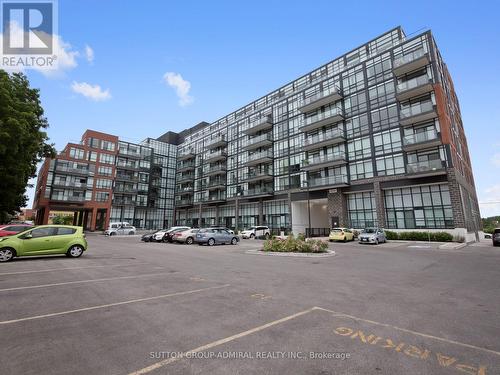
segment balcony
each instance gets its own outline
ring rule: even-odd
[[[431,101],[423,101],[409,106],[403,107],[400,112],[400,125],[404,127],[409,126],[413,124],[430,120],[437,117],[437,113],[436,108]]]
[[[317,178],[313,178],[309,179],[309,190],[315,190],[324,188],[335,187],[342,187],[349,186],[347,175],[335,175],[331,176]]]
[[[270,170],[261,170],[263,171],[256,170],[258,171],[253,171],[246,174],[243,179],[244,182],[249,182],[266,181],[273,180],[274,176]]]
[[[421,149],[429,148],[438,146],[441,144],[440,133],[434,130],[430,130],[425,132],[417,133],[408,136],[404,136],[403,141],[403,150],[407,152],[414,151]]]
[[[196,155],[192,149],[189,149],[179,153],[177,158],[179,161],[183,161],[195,158]]]
[[[206,162],[210,162],[211,163],[219,161],[224,160],[227,158],[227,152],[220,150],[219,151],[208,153],[207,154],[204,161]]]
[[[209,139],[205,145],[205,148],[209,150],[214,149],[220,147],[224,147],[227,145],[227,141],[225,137],[226,136],[221,135],[210,139]]]
[[[313,157],[303,161],[301,164],[301,169],[306,171],[322,169],[326,167],[330,167],[335,166],[342,165],[347,163],[345,152],[338,152],[335,153]]]
[[[189,182],[194,180],[194,174],[190,173],[186,174],[183,174],[178,177],[177,181],[178,183]]]
[[[135,182],[139,181],[139,177],[137,176],[126,174],[121,173],[116,175],[116,180],[121,181],[131,181]]]
[[[246,189],[248,190],[243,190],[243,196],[246,197],[254,197],[254,198],[258,197],[262,197],[271,196],[275,193],[273,187],[269,186],[257,186],[257,187]]]
[[[305,99],[300,103],[298,110],[303,113],[309,112],[319,108],[323,106],[334,102],[342,98],[342,94],[339,88],[334,86]]]
[[[137,187],[121,186],[115,186],[113,190],[115,192],[122,194],[131,194],[135,195],[138,193],[138,189]]]
[[[188,198],[184,199],[177,199],[175,202],[175,206],[177,207],[181,207],[192,206],[193,204],[193,199],[191,198]]]
[[[343,130],[337,129],[333,130],[330,130],[324,133],[320,133],[316,135],[310,136],[306,136],[303,148],[304,151],[312,150],[315,149],[344,142],[346,139]]]
[[[409,177],[424,177],[437,175],[446,174],[446,163],[438,158],[433,160],[429,160],[412,163],[407,164],[406,172]]]
[[[332,109],[325,112],[321,112],[309,117],[304,118],[301,125],[299,129],[303,132],[311,131],[322,127],[326,125],[335,123],[343,120],[343,113],[341,108],[336,107]]]
[[[122,162],[118,161],[120,162],[117,162],[117,169],[121,169],[130,170],[134,171],[139,169],[139,164],[134,162],[135,163],[130,163]]]
[[[192,162],[182,162],[178,164],[177,172],[185,172],[196,169],[195,168],[195,164],[194,161],[190,161]]]
[[[206,203],[220,203],[225,201],[226,199],[225,194],[217,194],[215,195],[203,196],[201,200]]]
[[[433,83],[431,79],[426,75],[416,77],[409,80],[403,82],[397,85],[396,97],[398,101],[404,101],[414,97],[417,97],[433,91]]]
[[[64,165],[58,164],[56,167],[56,172],[61,172],[69,174],[74,174],[79,175],[86,176],[90,174],[94,174],[95,168],[79,168],[71,167]]]
[[[252,166],[264,163],[267,163],[272,162],[273,158],[273,154],[272,150],[267,150],[265,151],[257,152],[249,155],[247,161],[243,164],[247,166]]]
[[[205,176],[212,176],[226,174],[227,170],[227,167],[219,164],[219,165],[212,166],[207,169],[206,170],[204,173]]]
[[[393,61],[393,72],[396,76],[400,76],[416,70],[420,69],[424,67],[430,63],[429,54],[422,49],[418,49],[410,53],[397,58]]]
[[[58,187],[66,187],[78,190],[81,190],[92,189],[92,185],[87,186],[87,183],[83,183],[72,181],[59,181],[55,180],[52,184],[53,186]]]
[[[243,147],[243,149],[248,151],[250,150],[254,150],[263,147],[268,147],[272,146],[273,141],[273,137],[271,133],[266,133],[249,139]]]
[[[146,158],[145,154],[144,157],[140,152],[140,150],[134,151],[119,148],[118,153],[119,156],[126,156],[124,157],[139,159]]]
[[[215,179],[217,180],[212,180],[207,183],[206,186],[207,190],[211,191],[218,190],[224,190],[226,187],[226,181],[221,179]]]
[[[248,135],[252,135],[258,133],[259,131],[266,130],[272,128],[273,124],[273,121],[272,116],[268,115],[261,118],[257,120],[250,124],[249,128],[244,131],[244,133]]]
[[[64,202],[73,203],[82,203],[82,205],[85,201],[85,196],[82,195],[78,196],[71,196],[59,194],[53,194],[50,199],[52,201]]]
[[[138,203],[137,202],[131,199],[114,198],[112,201],[112,204],[118,206],[134,206]]]

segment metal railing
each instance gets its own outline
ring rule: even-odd
[[[341,151],[340,152],[332,153],[324,155],[316,156],[313,157],[305,160],[301,162],[302,167],[312,166],[312,165],[316,164],[320,164],[341,160],[345,160],[346,157],[345,152]]]
[[[243,147],[250,146],[257,143],[264,141],[273,141],[273,137],[271,133],[267,133],[248,139],[243,145]]]
[[[272,177],[273,175],[272,171],[270,170],[255,170],[257,171],[252,171],[247,173],[244,177],[244,180],[246,180],[258,177],[268,177],[266,176]]]
[[[422,76],[415,77],[406,81],[402,82],[397,85],[397,91],[398,93],[406,91],[429,83],[433,81],[426,75],[422,75]]]
[[[272,150],[265,150],[267,151],[263,151],[255,153],[254,153],[248,156],[248,161],[254,161],[263,158],[273,158],[273,154]]]
[[[274,190],[272,187],[268,186],[263,186],[261,187],[257,187],[250,189],[244,190],[243,193],[244,196],[251,196],[265,194],[271,194],[275,191]]]
[[[337,86],[333,86],[316,94],[306,98],[300,102],[299,103],[299,108],[308,105],[317,101],[323,98],[333,94],[337,94],[341,95],[341,93],[340,88],[336,87]]]
[[[403,145],[411,145],[430,141],[439,139],[438,138],[438,132],[435,130],[429,130],[427,131],[413,134],[413,135],[404,136],[403,141]]]
[[[332,175],[334,176],[330,176],[318,178],[313,178],[309,179],[309,187],[313,187],[324,186],[333,185],[346,184],[348,183],[347,176],[345,175]]]
[[[304,118],[302,122],[301,127],[310,125],[317,122],[337,116],[343,116],[343,114],[342,109],[338,107],[335,107],[327,111],[319,113],[309,117]]]

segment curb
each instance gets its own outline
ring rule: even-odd
[[[265,252],[261,250],[248,250],[244,252],[247,254],[254,255],[272,256],[287,257],[295,257],[312,258],[316,258],[331,257],[336,255],[335,251],[331,250],[327,250],[327,252],[323,253],[294,253],[290,252],[286,253],[282,252]]]
[[[466,243],[446,243],[444,244],[439,246],[438,248],[441,249],[457,250],[465,247],[469,245]]]

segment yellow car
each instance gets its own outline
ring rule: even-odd
[[[349,241],[353,241],[354,239],[354,234],[352,230],[347,228],[333,228],[330,233],[329,237],[329,241],[342,241],[344,242]]]

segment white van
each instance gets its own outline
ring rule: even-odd
[[[118,235],[133,235],[136,233],[136,229],[133,225],[132,227],[128,222],[111,222],[109,225],[108,229],[104,232],[104,234],[109,236]]]

